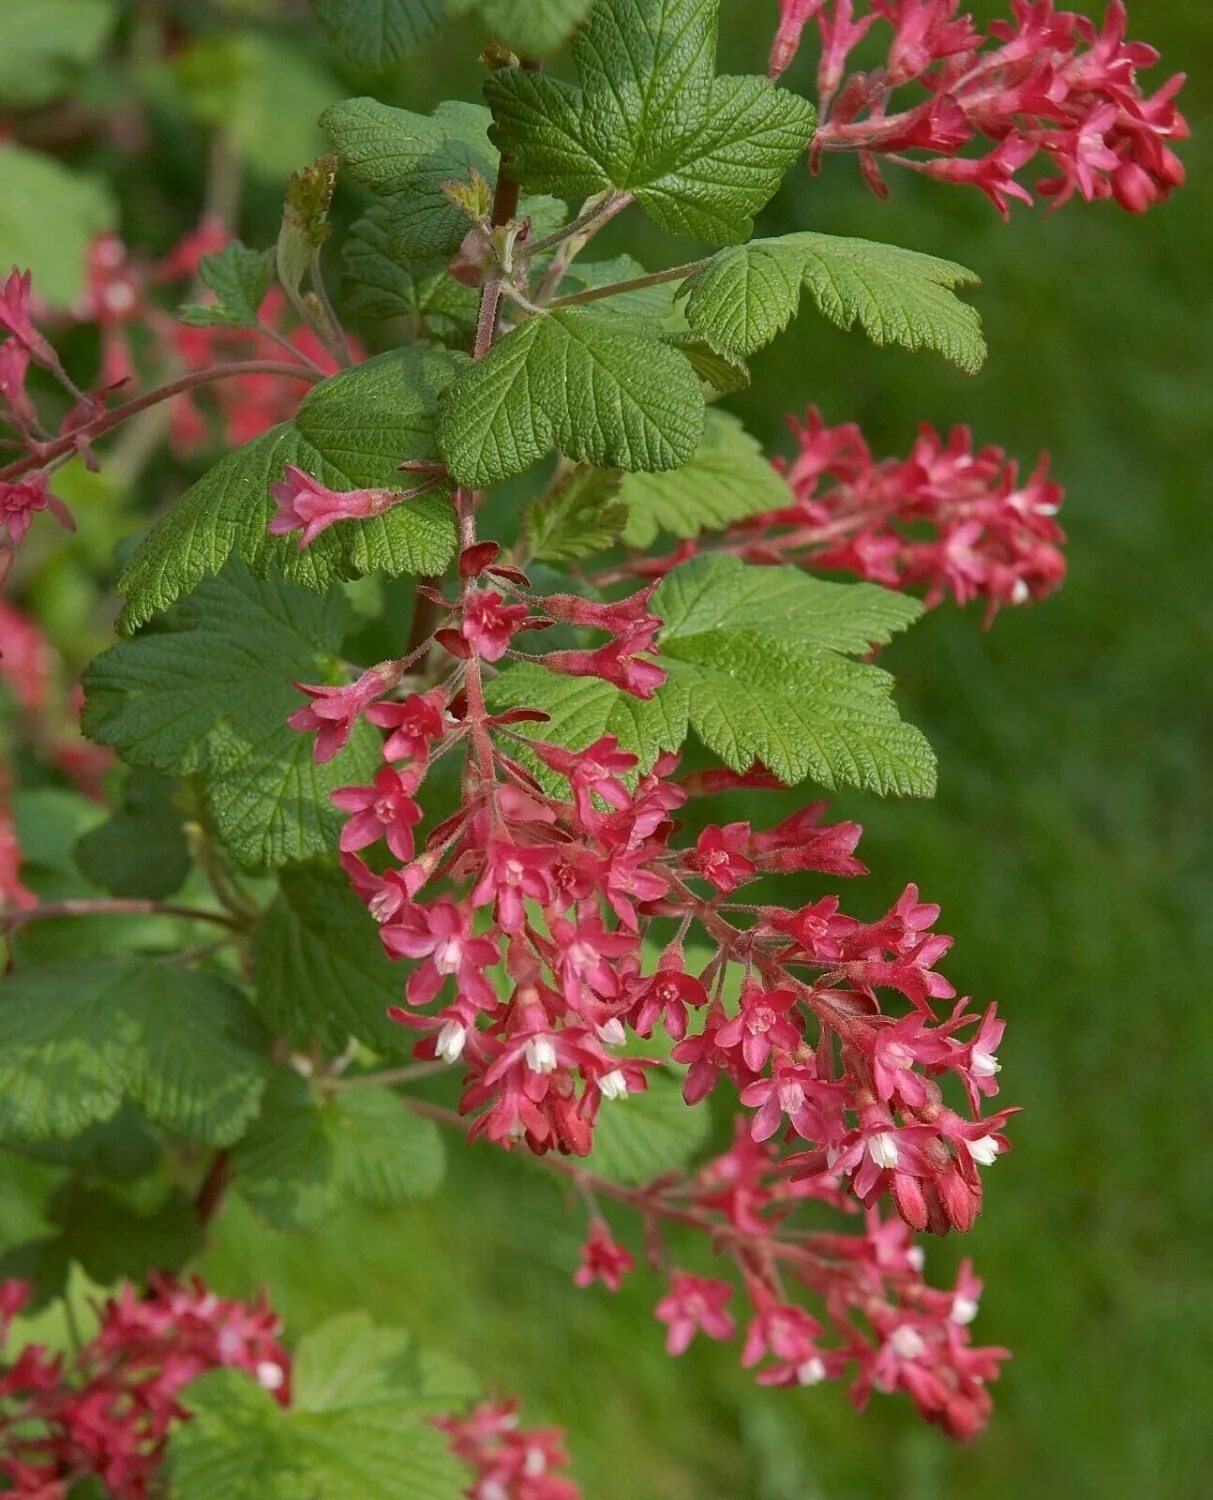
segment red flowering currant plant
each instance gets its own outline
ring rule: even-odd
[[[1015,201],[1109,198],[1139,214],[1181,184],[1179,78],[1149,96],[1138,79],[1157,59],[1113,0],[1102,21],[1026,0],[983,28],[954,0],[781,0],[769,79],[720,71],[716,0],[447,0],[486,22],[484,102],[448,101],[428,116],[354,97],[322,116],[333,150],[291,177],[276,245],[250,248],[214,213],[156,260],[103,233],[90,244],[87,289],[64,319],[18,265],[1,293],[0,565],[17,592],[31,528],[75,522],[56,489],[65,466],[104,467],[103,438],[163,412],[152,438],[182,456],[224,437],[224,455],[124,552],[118,634],[72,691],[32,615],[0,601],[0,667],[16,724],[0,775],[0,1134],[7,1152],[59,1170],[43,1231],[0,1260],[0,1486],[26,1496],[575,1500],[559,1432],[530,1430],[455,1363],[355,1314],[323,1326],[288,1354],[270,1304],[227,1301],[188,1272],[233,1195],[276,1229],[309,1229],[355,1202],[388,1209],[439,1190],[448,1140],[528,1153],[575,1185],[586,1238],[574,1281],[613,1292],[645,1260],[671,1356],[704,1338],[732,1342],[760,1385],[906,1394],[924,1419],[963,1441],[981,1432],[1005,1350],[972,1341],[982,1285],[966,1260],[951,1287],[931,1284],[919,1235],[971,1230],[1015,1111],[1000,1098],[998,1008],[956,993],[938,907],[913,884],[875,921],[846,910],[862,829],[832,815],[820,792],[929,797],[937,774],[929,743],[900,713],[878,651],[936,604],[981,602],[986,618],[1049,595],[1064,578],[1059,489],[1046,467],[924,427],[906,457],[875,457],[858,428],[813,410],[792,420],[793,457],[769,461],[727,406],[756,354],[801,312],[977,371],[986,355],[969,269],[929,253],[812,230],[755,240],[754,221],[792,167],[848,151],[881,198],[894,167],[981,189],[1004,215]],[[51,881],[12,809],[30,755],[109,808],[72,845],[72,879]],[[358,66],[384,66],[438,26],[437,0],[315,0],[326,34]],[[69,1353],[23,1337],[20,1314],[67,1296],[74,1265],[102,1290]],[[696,246],[697,258],[662,268],[595,252],[598,233],[641,219]],[[52,336],[77,322],[97,330],[100,375],[82,387]],[[774,82],[813,32],[821,43],[815,102]],[[798,811],[762,818],[763,793],[804,788]],[[342,296],[330,291],[331,240],[342,242]],[[335,192],[363,205],[344,231]],[[720,814],[741,791],[758,816]],[[543,63],[569,41],[570,69]]]

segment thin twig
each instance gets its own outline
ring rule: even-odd
[[[698,261],[670,268],[664,271],[602,286],[590,288],[554,300],[547,304],[549,310],[593,302],[677,280],[684,280],[709,264],[707,258]]]
[[[105,915],[161,915],[212,923],[238,931],[240,924],[226,913],[146,899],[126,898],[74,898],[0,912],[0,931],[15,931],[30,923],[48,919]]]

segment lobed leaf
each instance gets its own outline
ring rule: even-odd
[[[316,15],[342,53],[357,66],[380,71],[399,61],[418,48],[435,33],[442,19],[443,0],[311,0]]]
[[[438,441],[453,477],[463,485],[482,487],[524,472],[554,447],[567,458],[627,470],[659,470],[677,467],[693,455],[703,431],[703,394],[694,371],[681,353],[662,342],[658,328],[641,320],[617,319],[577,307],[533,316],[498,343],[485,358],[467,368],[444,393],[439,408]]]
[[[334,654],[348,622],[348,607],[340,595],[314,596],[282,580],[256,580],[239,564],[232,565],[173,607],[159,628],[111,648],[91,664],[84,677],[87,697],[81,723],[94,741],[114,746],[127,762],[168,773],[204,775],[206,805],[224,845],[239,864],[259,870],[324,853],[335,845],[341,819],[329,802],[329,793],[341,786],[370,779],[377,764],[379,737],[369,725],[359,725],[346,749],[324,766],[313,763],[311,738],[290,728],[285,720],[302,701],[292,681],[325,682],[342,677]]]
[[[494,116],[493,140],[510,159],[511,169],[527,186],[568,196],[626,190],[657,224],[674,233],[725,243],[743,242],[753,230],[753,216],[774,195],[785,171],[811,141],[816,117],[811,104],[759,77],[716,77],[717,0],[596,0],[586,26],[576,33],[572,49],[581,87],[521,69],[503,69],[486,79],[485,92]]]
[[[198,327],[212,326],[257,327],[259,320],[259,310],[269,288],[273,273],[273,253],[252,250],[237,239],[214,254],[203,257],[199,269],[201,279],[217,295],[214,303],[185,305],[178,311],[181,322]]]
[[[526,507],[522,514],[522,544],[527,562],[569,562],[606,549],[618,538],[628,517],[627,507],[619,501],[622,476],[615,470],[578,466],[564,476],[550,494]]]
[[[840,328],[849,329],[857,322],[877,345],[897,344],[910,350],[927,349],[942,354],[970,374],[982,366],[987,352],[978,312],[954,295],[954,288],[978,283],[979,277],[961,265],[905,249],[863,240],[806,232],[761,240],[721,252],[679,287],[688,323],[723,349],[745,358],[769,342],[796,316],[803,289],[808,291],[819,311]]]

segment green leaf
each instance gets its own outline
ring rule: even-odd
[[[281,424],[226,456],[182,496],[141,542],[117,584],[126,601],[117,625],[126,634],[222,569],[234,551],[261,578],[274,571],[307,588],[323,593],[338,578],[372,573],[442,573],[455,552],[455,531],[450,505],[441,495],[425,496],[367,520],[340,522],[301,550],[296,536],[270,537],[266,528],[276,508],[268,490],[291,462],[334,489],[401,488],[400,462],[438,457],[432,430],[438,395],[459,368],[459,357],[441,350],[412,348],[391,351],[321,383],[303,400],[296,422]]]
[[[703,431],[703,396],[697,377],[684,356],[664,343],[654,325],[572,308],[532,317],[498,343],[484,359],[466,368],[440,399],[438,439],[451,472],[462,485],[481,487],[523,472],[554,448],[570,459],[631,471],[673,469],[693,455]]]
[[[702,381],[718,395],[734,394],[748,388],[751,383],[751,374],[745,362],[738,357],[718,349],[710,339],[690,332],[666,334],[666,341],[684,355]]]
[[[644,277],[647,273],[644,267],[631,256],[622,255],[606,261],[574,261],[565,273],[560,290],[566,294],[570,288],[581,290],[596,289]],[[657,318],[665,318],[672,310],[675,284],[669,281],[600,299],[598,304],[599,312]]]
[[[468,223],[464,214],[442,191],[444,182],[467,179],[473,168],[492,181],[498,165],[487,136],[489,117],[484,108],[457,101],[440,104],[431,117],[388,106],[369,98],[355,98],[330,107],[320,119],[351,176],[378,195],[392,200],[384,231],[394,253],[413,260],[451,258],[466,235]]]
[[[550,494],[526,507],[522,514],[522,537],[527,562],[568,562],[607,549],[618,538],[628,517],[627,509],[619,500],[622,476],[615,470],[578,466],[563,477]]]
[[[442,15],[442,0],[311,0],[315,13],[342,53],[357,66],[380,71],[399,61],[422,45],[438,28]]]
[[[402,977],[383,952],[376,926],[340,870],[318,863],[284,870],[280,876],[280,894],[263,919],[253,938],[252,953],[255,1002],[270,1029],[301,1045],[314,1036],[330,1051],[341,1052],[352,1035],[379,1052],[397,1052],[409,1046],[401,1027],[387,1018],[386,1008],[401,1001]]]
[[[953,288],[977,284],[979,277],[961,265],[898,247],[867,241],[806,232],[763,240],[722,252],[680,286],[678,295],[686,298],[685,311],[689,326],[711,338],[718,347],[744,357],[764,346],[792,320],[798,310],[802,289],[807,289],[819,311],[840,328],[849,329],[857,322],[877,345],[897,344],[910,350],[929,349],[944,355],[969,374],[980,368],[987,354],[978,312],[955,296]]]
[[[183,828],[183,812],[173,801],[176,783],[154,772],[136,770],[127,778],[118,810],[102,825],[83,835],[75,844],[74,857],[79,870],[95,885],[119,897],[163,899],[179,891],[192,865]]]
[[[880,794],[932,795],[935,788],[935,759],[922,733],[902,721],[891,698],[893,680],[885,670],[846,659],[888,641],[922,614],[919,602],[868,584],[829,584],[790,568],[759,568],[726,555],[707,555],[684,565],[667,577],[654,596],[653,609],[665,622],[659,641],[660,662],[670,677],[647,703],[596,679],[566,678],[539,665],[519,664],[502,673],[489,688],[493,709],[530,705],[549,713],[549,721],[519,731],[579,749],[608,732],[639,757],[641,771],[650,767],[662,749],[679,749],[690,728],[727,765],[740,773],[759,761],[789,786],[810,777],[827,788],[853,784]],[[544,784],[562,791],[562,783],[549,775]]]
[[[103,48],[116,18],[116,7],[112,0],[40,0],[35,4],[5,6],[4,45],[0,52],[0,100],[5,106],[26,108],[49,102],[76,83],[83,70],[93,63]]]
[[[809,103],[759,77],[715,77],[718,0],[596,0],[587,25],[574,37],[573,52],[581,87],[519,69],[500,70],[487,78],[484,89],[496,122],[493,137],[524,185],[568,196],[627,190],[658,225],[674,233],[726,243],[742,243],[752,231],[754,214],[774,195],[787,168],[811,141],[816,113]]]
[[[236,861],[247,868],[274,867],[322,853],[334,847],[342,818],[329,804],[329,794],[338,787],[369,780],[379,760],[377,732],[360,724],[347,747],[325,766],[313,763],[311,737],[292,730],[285,720],[303,701],[292,682],[333,682],[344,677],[335,655],[350,615],[340,594],[317,597],[280,580],[257,581],[241,565],[234,564],[171,609],[158,628],[114,647],[95,660],[84,675],[87,697],[82,723],[95,742],[113,745],[129,763],[175,774],[203,773],[206,803],[222,842]]]
[[[259,310],[268,290],[273,273],[271,252],[253,250],[237,240],[225,246],[223,250],[203,258],[200,267],[201,278],[216,294],[217,301],[207,304],[187,304],[178,311],[180,320],[192,326],[212,326],[257,327],[259,320]]]
[[[45,155],[6,143],[0,145],[0,279],[6,279],[11,268],[33,271],[33,289],[42,300],[56,307],[68,307],[84,290],[88,251],[94,237],[117,223],[117,210],[105,189],[90,178]]]
[[[516,53],[526,56],[542,56],[558,48],[590,10],[591,0],[448,0],[448,9],[452,15],[461,15],[477,9],[494,36],[509,45]]]
[[[687,1107],[682,1095],[682,1082],[673,1072],[663,1069],[650,1071],[647,1091],[604,1102],[596,1125],[594,1147],[585,1165],[595,1174],[628,1185],[642,1184],[661,1174],[685,1167],[704,1145],[711,1128],[711,1118],[708,1110]]]
[[[185,1399],[194,1420],[178,1424],[171,1441],[168,1466],[174,1500],[458,1500],[465,1490],[466,1472],[450,1453],[445,1436],[425,1419],[431,1411],[459,1409],[474,1393],[474,1385],[446,1361],[434,1362],[401,1333],[373,1328],[363,1314],[351,1314],[325,1324],[301,1341],[294,1369],[291,1407],[282,1408],[246,1374],[215,1370],[190,1385]]]
[[[349,1199],[378,1208],[389,1208],[429,1196],[437,1189],[445,1169],[445,1150],[436,1125],[409,1112],[389,1089],[362,1085],[320,1098],[302,1077],[286,1069],[278,1069],[270,1082],[263,1112],[233,1153],[233,1169],[243,1195],[270,1224],[283,1228],[310,1228],[336,1214]]]
[[[478,289],[465,286],[449,275],[447,259],[409,261],[393,253],[386,228],[392,212],[389,204],[376,204],[352,226],[343,248],[345,306],[349,314],[377,321],[400,317],[413,319],[419,332],[426,331],[445,342],[466,343],[474,330],[480,295]]]
[[[225,1146],[237,1138],[257,1108],[263,1085],[260,1029],[238,990],[216,975],[146,961],[95,959],[86,964],[51,966],[10,975],[0,993],[0,1135],[32,1140],[73,1135],[116,1114],[124,1098],[131,1098],[153,1122],[184,1138]]]
[[[651,701],[640,700],[595,677],[567,677],[535,663],[519,663],[504,670],[486,686],[486,698],[494,713],[517,707],[539,708],[550,716],[546,723],[515,726],[520,734],[581,750],[605,735],[614,735],[621,745],[639,756],[641,769],[646,771],[663,751],[679,749],[689,730],[684,704],[659,692]],[[568,782],[532,758],[527,765],[550,793],[568,796]]]
[[[628,509],[624,540],[632,547],[648,549],[662,530],[682,539],[697,537],[703,530],[718,530],[750,516],[787,506],[793,500],[787,485],[763,455],[761,445],[747,433],[738,418],[718,410],[708,410],[703,440],[695,456],[685,466],[671,473],[627,476],[620,495]]]
[[[865,584],[827,584],[790,568],[752,568],[729,556],[697,558],[667,577],[655,595],[653,608],[666,622],[660,638],[661,661],[671,676],[658,696],[680,699],[699,738],[732,769],[742,772],[759,761],[790,786],[808,777],[829,788],[852,784],[880,794],[934,795],[935,759],[922,733],[901,720],[891,697],[893,679],[881,669],[847,660],[843,653],[862,653],[912,623],[922,612],[917,601]]]

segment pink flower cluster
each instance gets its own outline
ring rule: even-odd
[[[377,923],[385,953],[411,966],[396,1020],[423,1033],[415,1052],[466,1068],[461,1107],[474,1137],[585,1156],[601,1109],[643,1088],[654,1060],[625,1045],[663,1026],[686,1073],[686,1102],[696,1104],[726,1078],[748,1111],[754,1140],[778,1139],[794,1147],[797,1171],[827,1174],[868,1205],[887,1195],[915,1229],[969,1228],[981,1206],[980,1172],[1004,1150],[1006,1111],[981,1119],[981,1100],[996,1093],[994,1050],[1003,1027],[993,1011],[972,1012],[937,967],[952,941],[934,930],[940,912],[909,886],[890,911],[873,923],[845,914],[836,895],[784,907],[744,901],[744,888],[768,875],[858,875],[857,824],[822,824],[823,804],[814,805],[761,832],[744,822],[708,827],[690,844],[680,840],[677,816],[689,797],[737,784],[728,774],[676,780],[677,758],[666,755],[646,774],[610,735],[578,751],[519,735],[518,725],[544,717],[524,708],[493,716],[484,708],[480,673],[524,623],[587,612],[626,645],[636,640],[639,595],[612,606],[527,597],[525,604],[489,606],[473,571],[454,611],[462,625],[436,631],[458,642],[457,665],[445,685],[394,699],[386,695],[406,664],[383,664],[346,688],[307,688],[314,702],[292,719],[297,728],[320,727],[317,755],[326,757],[360,714],[387,731],[384,766],[370,786],[343,788],[333,800],[348,816],[340,841],[346,870]],[[463,757],[463,804],[418,845],[422,787],[434,760],[454,752]],[[711,959],[689,972],[684,955],[689,936],[708,943]],[[949,1074],[960,1083],[968,1113],[949,1107],[939,1081]],[[645,942],[651,935],[664,955],[655,968],[646,963]]]
[[[1155,48],[1128,40],[1125,0],[1110,0],[1102,28],[1076,12],[1056,8],[1055,0],[1011,0],[1011,17],[980,28],[957,0],[797,0],[780,0],[781,22],[772,51],[771,72],[777,76],[792,62],[808,23],[815,21],[821,43],[818,77],[821,122],[811,151],[814,167],[826,151],[856,151],[866,180],[881,197],[886,191],[879,163],[888,161],[940,180],[976,186],[1007,216],[1011,200],[1034,201],[1019,174],[1038,154],[1046,157],[1054,173],[1037,184],[1037,191],[1060,205],[1078,193],[1088,201],[1113,197],[1129,212],[1142,213],[1183,184],[1185,171],[1171,144],[1187,138],[1190,129],[1174,103],[1185,79],[1177,74],[1152,95],[1144,93],[1137,74],[1160,60]],[[873,29],[890,30],[884,64],[869,71],[851,71],[850,56]],[[982,156],[959,154],[979,138],[992,144]],[[913,88],[918,96],[909,100],[901,91]]]
[[[280,1321],[264,1304],[249,1305],[221,1299],[196,1281],[186,1286],[158,1277],[143,1297],[128,1285],[100,1310],[100,1329],[69,1363],[31,1344],[0,1370],[0,1474],[16,1494],[43,1500],[65,1500],[75,1483],[94,1475],[117,1500],[142,1500],[148,1495],[172,1428],[185,1414],[179,1399],[186,1386],[205,1371],[221,1367],[245,1370],[284,1404],[289,1400],[290,1359],[278,1341]],[[29,1295],[22,1282],[0,1283],[0,1346]]]
[[[1009,1353],[1000,1347],[974,1347],[969,1329],[978,1312],[982,1286],[965,1260],[951,1289],[935,1289],[922,1280],[923,1255],[905,1224],[868,1210],[858,1236],[796,1227],[796,1212],[817,1200],[839,1208],[836,1193],[824,1177],[807,1179],[788,1174],[775,1151],[739,1132],[733,1147],[686,1182],[653,1186],[643,1207],[652,1225],[667,1216],[699,1225],[734,1263],[748,1307],[739,1362],[764,1386],[809,1387],[828,1380],[847,1380],[850,1397],[861,1410],[873,1392],[908,1394],[921,1416],[963,1442],[978,1435],[993,1406],[987,1388]],[[698,1334],[720,1341],[733,1340],[739,1329],[733,1306],[737,1288],[729,1281],[673,1270],[655,1316],[668,1326],[667,1352],[680,1356]],[[796,1296],[810,1293],[816,1313],[809,1313]]]
[[[465,1492],[470,1500],[581,1500],[581,1490],[559,1471],[569,1463],[560,1429],[521,1429],[518,1422],[518,1402],[482,1403],[465,1416],[436,1418],[434,1423],[448,1435],[452,1453],[472,1470],[474,1479]]]
[[[792,505],[738,525],[726,536],[726,548],[754,563],[794,563],[822,570],[841,570],[896,589],[925,587],[928,607],[949,595],[962,605],[981,597],[987,604],[987,622],[1003,605],[1016,605],[1047,596],[1059,587],[1065,577],[1064,534],[1056,519],[1065,491],[1049,478],[1047,454],[1026,479],[999,446],[974,447],[969,428],[955,427],[946,440],[925,424],[906,459],[876,460],[856,424],[826,425],[817,409],[810,409],[804,422],[791,422],[800,450],[791,461],[775,460],[796,497]]]

